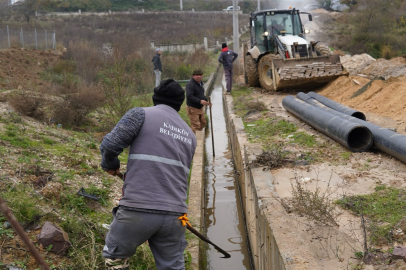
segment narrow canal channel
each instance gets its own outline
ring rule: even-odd
[[[223,75],[220,71],[215,81],[211,95],[214,143],[215,156],[213,159],[213,152],[211,128],[209,125],[206,129],[205,147],[207,156],[205,171],[206,186],[205,195],[205,230],[206,234],[211,241],[230,254],[231,258],[226,259],[210,245],[207,251],[207,269],[217,270],[228,269],[233,270],[254,269],[251,267],[245,227],[242,211],[238,186],[235,180],[233,160],[227,132],[223,106],[222,93],[222,81]],[[209,108],[206,112],[210,118]]]

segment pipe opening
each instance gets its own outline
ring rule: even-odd
[[[362,126],[358,126],[351,130],[349,134],[348,133],[348,138],[347,143],[350,150],[356,152],[360,152],[370,150],[368,149],[372,146],[373,140],[373,136],[371,131],[367,128]]]
[[[365,117],[364,113],[360,112],[356,111],[358,112],[354,112],[354,113],[350,115],[352,116],[359,119],[366,121],[366,115]]]

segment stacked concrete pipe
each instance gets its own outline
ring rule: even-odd
[[[353,152],[358,152],[367,151],[372,146],[373,140],[371,131],[363,125],[352,122],[326,111],[324,111],[317,107],[309,104],[292,96],[288,96],[283,99],[282,103],[283,107],[298,118],[335,140]]]
[[[314,98],[304,93],[298,93],[297,96],[300,99],[313,106],[318,108],[324,112],[335,115],[339,117],[366,127],[372,132],[373,136],[373,145],[377,148],[383,152],[396,158],[405,163],[406,163],[406,136],[400,134],[386,128],[381,127],[366,121],[344,114],[326,106],[317,100],[318,96],[314,95],[313,94]],[[322,98],[326,99],[325,97]]]

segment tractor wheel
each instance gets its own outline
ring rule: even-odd
[[[268,91],[273,91],[274,89],[272,73],[272,59],[276,58],[277,56],[272,54],[268,54],[268,55],[262,57],[259,62],[258,66],[259,80],[262,87],[263,88]]]
[[[328,46],[319,44],[316,44],[315,46],[315,50],[318,56],[332,55],[333,54],[331,50],[330,50]]]
[[[245,56],[246,66],[246,72],[248,81],[248,85],[251,87],[256,87],[260,86],[259,81],[259,77],[258,73],[257,64],[255,60],[253,59],[251,55],[247,55]]]

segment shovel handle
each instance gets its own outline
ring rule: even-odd
[[[191,226],[188,223],[187,225],[187,229],[188,229],[194,234],[199,237],[199,238],[205,242],[209,243],[209,244],[213,245],[214,248],[218,251],[224,255],[225,256],[220,258],[230,258],[231,256],[231,255],[213,243],[206,237]]]
[[[215,156],[214,141],[213,126],[212,116],[211,103],[211,99],[209,96],[208,100],[210,104],[209,108],[210,114],[210,121],[211,133],[212,141],[213,155],[213,159]]]

